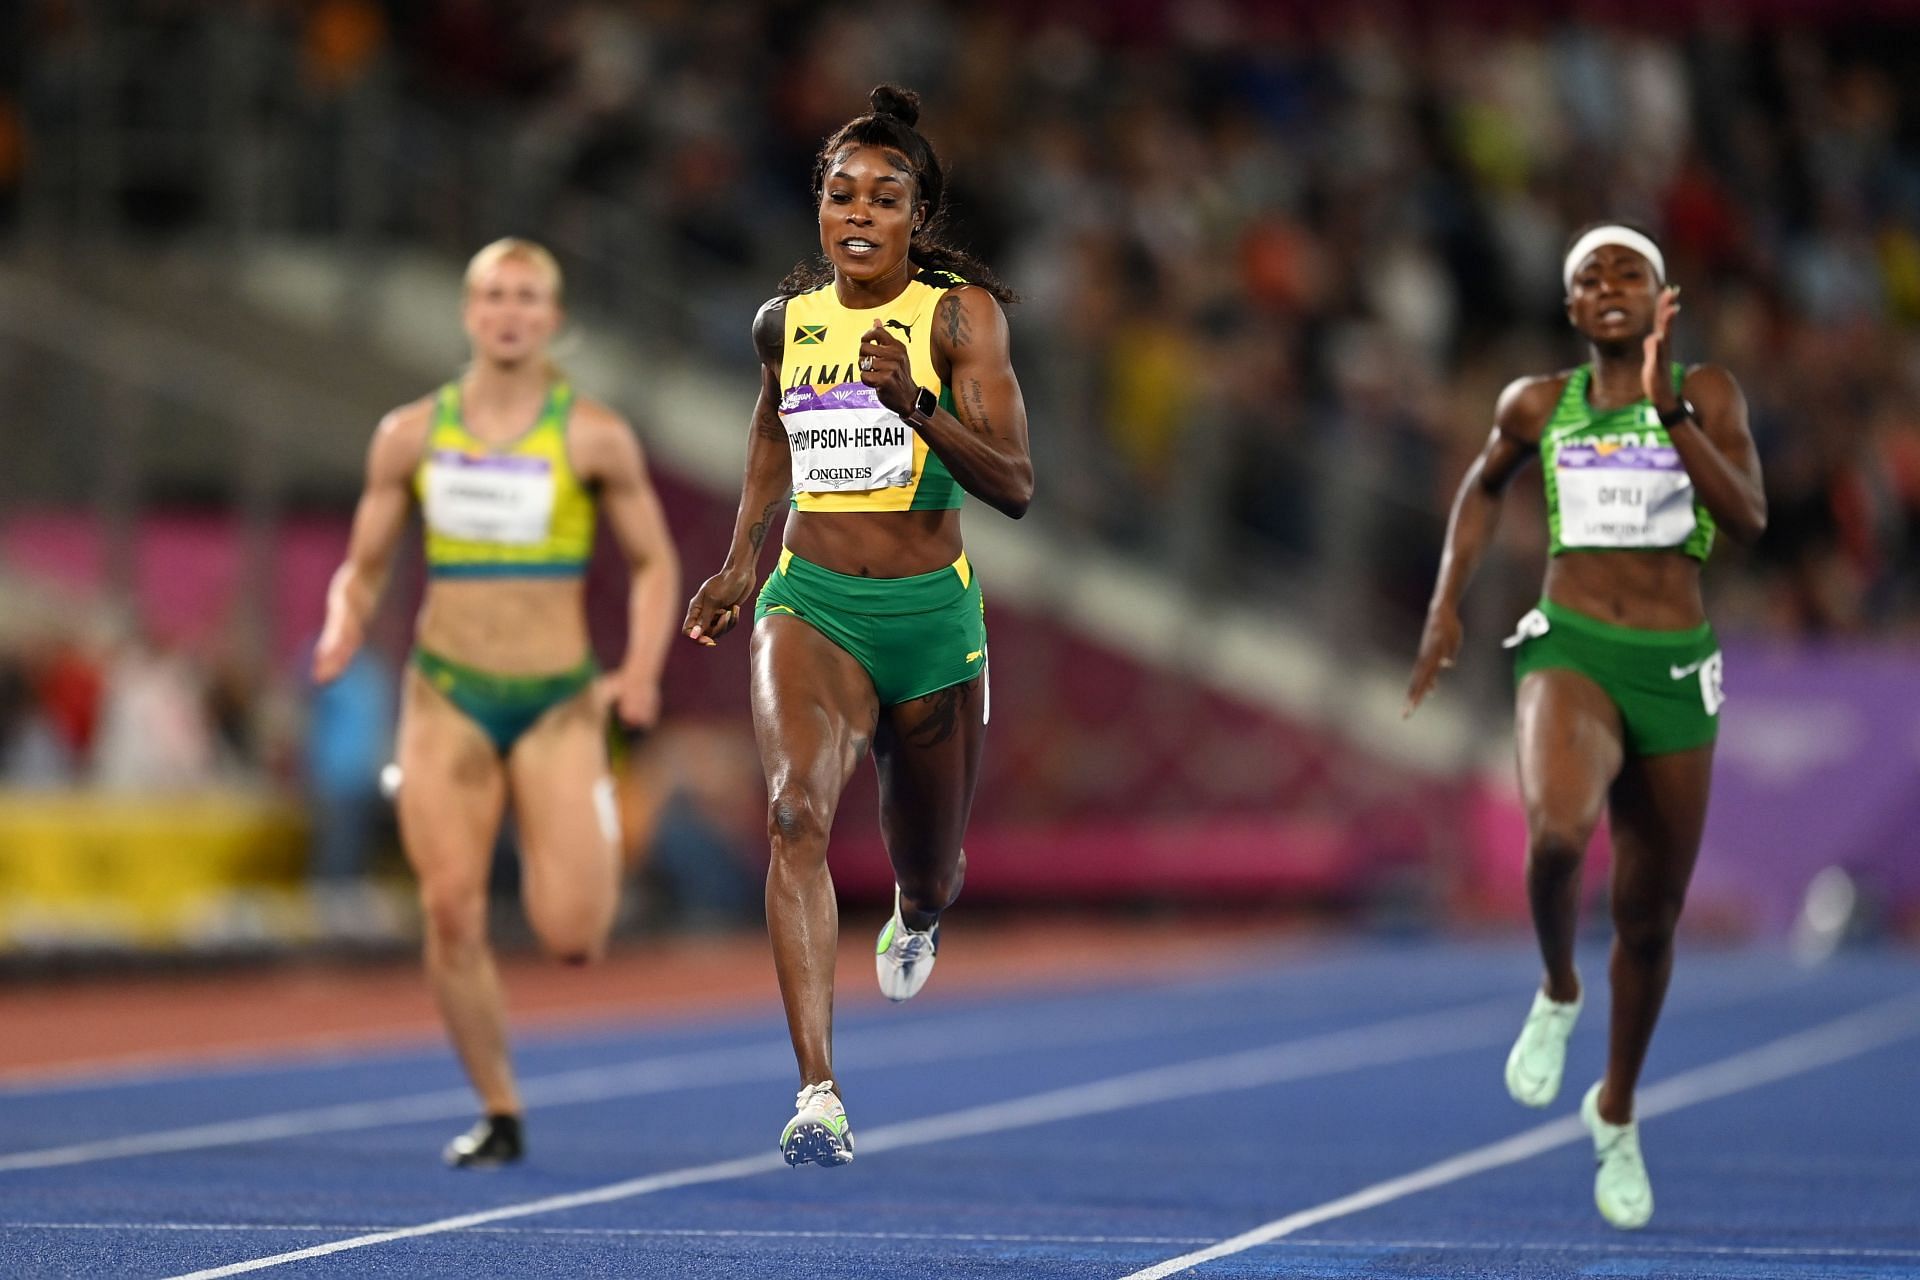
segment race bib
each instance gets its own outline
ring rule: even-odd
[[[858,382],[841,384],[821,390],[803,385],[786,391],[779,410],[787,435],[792,463],[792,488],[797,492],[844,492],[911,486],[914,479],[913,430],[900,417],[881,404],[873,388]]]
[[[426,522],[435,533],[454,539],[520,546],[540,544],[548,538],[555,500],[555,487],[550,460],[539,457],[508,455],[468,454],[453,450],[437,450],[429,457],[423,503]]]
[[[1696,528],[1693,485],[1675,449],[1670,446],[1587,444],[1561,445],[1555,458],[1561,544],[1568,547],[1663,548],[1683,545]]]
[[[1704,708],[1708,715],[1717,715],[1725,701],[1723,682],[1724,674],[1724,661],[1722,652],[1717,651],[1702,663],[1699,672],[1699,682]]]

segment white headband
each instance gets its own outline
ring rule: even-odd
[[[1585,257],[1601,246],[1615,246],[1627,248],[1647,259],[1660,283],[1665,283],[1666,275],[1664,258],[1659,249],[1649,237],[1629,227],[1618,225],[1603,225],[1588,231],[1574,245],[1565,258],[1563,269],[1563,283],[1570,294],[1576,270]]]

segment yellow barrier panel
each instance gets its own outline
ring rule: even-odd
[[[0,793],[0,948],[78,943],[137,946],[176,946],[232,940],[234,903],[283,897],[300,885],[307,853],[306,819],[298,804],[282,796],[232,792],[164,796],[69,793]],[[262,934],[278,932],[270,921],[259,922]]]

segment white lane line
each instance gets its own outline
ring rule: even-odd
[[[0,1072],[0,1100],[171,1083],[199,1083],[211,1078],[364,1068],[371,1061],[441,1059],[444,1035],[435,1027],[367,1037],[332,1035],[270,1045],[210,1050],[200,1056],[137,1055]],[[1251,951],[1220,972],[1178,975],[1144,984],[1139,979],[1115,984],[1044,986],[1021,996],[1046,1014],[1056,1004],[1098,999],[1103,1010],[1141,1004],[1244,995],[1311,995],[1344,976],[1363,975],[1386,960],[1384,953],[1364,952],[1300,961],[1305,944],[1280,944]],[[587,1022],[565,1013],[537,1016],[526,1028],[542,1037],[574,1045],[596,1045],[633,1037],[635,1027],[612,1025],[604,1017]],[[908,1017],[881,1003],[863,1006],[856,1003],[845,1013],[845,1033],[871,1029],[882,1019],[896,1027]],[[1417,1007],[1420,973],[1397,975],[1392,988]],[[1461,980],[1427,982],[1439,999],[1458,994]],[[687,1015],[675,1014],[665,1026],[673,1034],[688,1031]],[[1492,986],[1478,965],[1466,986]],[[967,992],[963,1000],[994,999],[994,990]],[[729,1018],[729,1025],[744,1026],[751,1013],[742,1012]]]
[[[443,1059],[442,1036],[430,1029],[361,1038],[338,1034],[273,1045],[211,1050],[196,1056],[134,1056],[0,1072],[0,1105],[19,1099],[154,1085],[201,1084],[211,1079],[360,1069],[372,1064]],[[1373,976],[1417,1006],[1422,991],[1435,1000],[1458,996],[1460,987],[1506,986],[1511,975],[1498,972],[1499,951],[1474,952],[1474,970],[1464,977],[1417,968],[1407,972],[1405,957],[1367,950],[1315,956],[1306,964],[1291,943],[1272,948],[1271,961],[1287,968],[1253,967],[1263,950],[1219,973],[1177,976],[1148,985],[1046,987],[1033,994],[1034,1007],[1045,1017],[1055,1004],[1092,998],[1109,1007],[1213,997],[1300,996],[1342,980],[1363,981]],[[1715,973],[1707,993],[1713,1005],[1731,1004],[1807,985],[1813,980],[1811,971],[1795,969],[1757,977],[1743,971],[1734,983]],[[529,1029],[546,1041],[597,1046],[633,1037],[635,1029],[559,1014],[535,1019]],[[873,1029],[879,1020],[899,1026],[905,1017],[887,1007],[849,1009],[847,1032]],[[1701,1002],[1703,993],[1686,986],[1670,994],[1668,1008],[1678,1009],[1683,1001]],[[667,1024],[671,1033],[687,1031],[685,1018],[677,1016]],[[1312,1017],[1324,1011],[1323,1001],[1295,1012]],[[974,992],[966,999],[993,998],[993,992]],[[745,1014],[724,1025],[746,1027]]]
[[[455,1088],[362,1102],[328,1105],[0,1155],[0,1174],[288,1139],[471,1116],[476,1105],[469,1089]],[[887,1067],[1086,1044],[1109,1043],[1248,1021],[1244,1007],[1160,1012],[1148,1017],[1057,1019],[1034,1026],[1009,1026],[1004,1014],[917,1020],[906,1025],[844,1036],[839,1057],[843,1065],[863,1068]],[[532,1108],[577,1105],[693,1088],[789,1079],[792,1073],[787,1042],[771,1040],[737,1047],[688,1052],[530,1078],[522,1086],[523,1101]]]
[[[1675,1076],[1640,1092],[1635,1111],[1644,1119],[1724,1097],[1856,1057],[1920,1033],[1920,999],[1909,994]],[[1567,1116],[1282,1218],[1209,1246],[1127,1274],[1122,1280],[1160,1280],[1279,1239],[1309,1227],[1357,1213],[1499,1167],[1522,1161],[1587,1136],[1578,1116]]]
[[[1294,1239],[1288,1241],[1289,1248],[1307,1248],[1327,1251],[1351,1249],[1374,1250],[1428,1250],[1464,1253],[1518,1251],[1553,1253],[1620,1254],[1643,1258],[1651,1251],[1644,1243],[1623,1244],[1588,1241],[1564,1241],[1505,1242],[1454,1240],[1376,1240]],[[1715,1257],[1854,1259],[1897,1259],[1920,1258],[1920,1249],[1841,1246],[1716,1246],[1662,1241],[1655,1248],[1660,1255]]]
[[[1280,1043],[1260,1048],[1145,1070],[858,1132],[858,1150],[864,1155],[1237,1090],[1438,1056],[1504,1039],[1511,1030],[1511,1000],[1503,999]],[[775,1152],[651,1175],[595,1188],[384,1231],[189,1273],[173,1280],[209,1280],[395,1241],[464,1230],[493,1223],[638,1197],[680,1187],[740,1179],[784,1167],[781,1155]]]
[[[517,1237],[866,1240],[929,1243],[992,1243],[1081,1245],[1186,1245],[1210,1243],[1210,1237],[961,1232],[819,1231],[646,1227],[555,1227],[490,1225],[471,1228],[470,1233]],[[1576,1254],[1645,1254],[1645,1246],[1591,1241],[1515,1241],[1408,1239],[1292,1239],[1289,1248],[1326,1251],[1420,1250],[1464,1254],[1517,1251]],[[144,1231],[221,1234],[376,1232],[385,1228],[363,1224],[178,1223],[162,1222],[25,1222],[0,1222],[0,1231],[119,1232]],[[1671,1243],[1660,1245],[1660,1252],[1687,1256],[1833,1260],[1920,1259],[1920,1248],[1833,1246],[1724,1246]]]
[[[183,1222],[97,1222],[16,1221],[0,1223],[0,1230],[89,1231],[111,1232],[134,1231],[220,1233],[375,1231],[381,1227],[369,1225],[302,1223],[205,1223]]]
[[[1415,996],[1430,989],[1435,1000],[1457,996],[1461,987],[1503,986],[1516,974],[1526,974],[1531,960],[1509,965],[1510,953],[1498,948],[1467,948],[1471,971],[1464,975],[1409,969],[1403,953],[1339,946],[1328,954],[1325,939],[1262,945],[1234,958],[1220,972],[1183,973],[1145,984],[1137,979],[1114,984],[1045,986],[1029,994],[1044,1013],[1055,1003],[1095,998],[1107,1006],[1238,994],[1246,998],[1307,995],[1338,982],[1378,980],[1400,994]],[[198,1055],[136,1055],[0,1071],[0,1103],[20,1098],[179,1083],[200,1083],[212,1078],[359,1069],[375,1061],[439,1060],[443,1038],[437,1030],[422,1027],[369,1036],[327,1035],[269,1045],[212,1049]],[[544,1038],[582,1046],[631,1038],[634,1028],[565,1013],[536,1016],[526,1028]],[[1729,1003],[1753,994],[1771,994],[1813,981],[1811,971],[1794,969],[1756,979],[1743,970],[1737,983],[1725,983],[1718,969],[1708,976],[1713,987],[1728,986],[1713,1003]],[[881,1018],[897,1024],[903,1015],[882,1005],[849,1008],[847,1031],[859,1030]],[[688,1030],[687,1015],[675,1014],[665,1026],[674,1034]],[[1670,994],[1669,1007],[1700,994],[1684,986]],[[728,1018],[728,1026],[746,1027],[749,1011]],[[969,992],[965,999],[993,999],[995,991]]]
[[[1124,1020],[1104,1016],[1083,1020],[1055,1017],[1032,1027],[1008,1026],[1004,1013],[929,1018],[842,1036],[840,1058],[843,1067],[887,1067],[1084,1044],[1107,1043],[1248,1021],[1243,1006],[1141,1012],[1148,1015]],[[472,1116],[475,1103],[466,1088],[454,1088],[384,1099],[309,1108],[10,1153],[0,1153],[0,1174],[299,1138]],[[729,1048],[692,1051],[529,1078],[523,1085],[523,1098],[529,1106],[551,1107],[586,1104],[700,1087],[785,1080],[792,1074],[785,1041],[769,1041]],[[1686,1003],[1722,1007],[1778,993],[1782,983],[1771,978],[1733,983],[1731,989],[1695,994]]]
[[[464,1230],[511,1218],[572,1209],[688,1186],[740,1179],[785,1167],[781,1154],[774,1152],[639,1178],[586,1191],[447,1218],[414,1226],[381,1231],[292,1251],[185,1274],[174,1280],[210,1280],[395,1241]]]
[[[445,1036],[436,1026],[366,1036],[328,1035],[270,1045],[213,1049],[197,1055],[134,1055],[0,1071],[0,1099],[204,1080],[211,1077],[361,1068],[372,1059],[414,1059],[439,1055]],[[1385,965],[1392,953],[1353,948],[1329,954],[1316,941],[1251,942],[1249,949],[1226,954],[1221,969],[1191,973],[1183,962],[1174,975],[1149,979],[1138,976],[1091,984],[1060,976],[1013,992],[987,986],[956,997],[968,1003],[1014,995],[1050,1012],[1053,1004],[1099,999],[1103,1008],[1244,994],[1311,995],[1340,980]],[[531,1017],[526,1030],[571,1044],[599,1044],[632,1037],[636,1027],[621,1026],[610,1013],[579,1015],[561,1011]],[[907,1017],[876,997],[865,1003],[856,997],[842,1015],[850,1032],[883,1020],[897,1025]],[[1488,986],[1502,977],[1477,964],[1473,972],[1447,986],[1438,978],[1427,985],[1455,996],[1463,981],[1470,987]],[[671,1033],[698,1032],[690,1015],[680,1012],[669,1015],[664,1027]],[[1421,975],[1400,973],[1393,986],[1401,995],[1420,994],[1409,982]],[[753,1017],[752,1009],[729,1012],[726,1022],[740,1027]]]
[[[908,1242],[1175,1245],[1206,1243],[1206,1237],[937,1232],[760,1230],[747,1229],[484,1226],[471,1228],[469,1233],[507,1236],[726,1239],[861,1239]],[[21,1222],[0,1224],[0,1230],[93,1231],[155,1231],[205,1233],[299,1233],[353,1231],[371,1233],[385,1229],[370,1225],[172,1223],[87,1223]]]
[[[470,1228],[469,1233],[527,1237],[864,1240],[931,1243],[989,1243],[1091,1245],[1181,1245],[1209,1243],[1208,1237],[965,1232],[821,1231],[645,1227],[553,1227],[488,1225]],[[1420,1250],[1459,1253],[1522,1251],[1546,1253],[1644,1255],[1645,1246],[1588,1241],[1512,1241],[1409,1239],[1293,1239],[1287,1247],[1325,1251]],[[370,1233],[384,1230],[379,1226],[343,1224],[248,1224],[137,1222],[118,1223],[0,1222],[0,1230],[126,1232],[149,1231],[222,1234],[299,1233],[354,1231]],[[1661,1245],[1661,1253],[1707,1257],[1854,1259],[1920,1259],[1920,1248],[1833,1246],[1721,1246],[1674,1243]]]

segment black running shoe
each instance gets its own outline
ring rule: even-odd
[[[448,1166],[456,1168],[492,1169],[520,1160],[525,1152],[520,1117],[512,1114],[491,1114],[482,1117],[469,1131],[450,1142],[443,1153]]]

